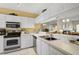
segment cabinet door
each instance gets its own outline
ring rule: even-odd
[[[49,55],[63,55],[63,53],[62,53],[56,49],[50,46],[49,47]]]
[[[37,54],[41,55],[42,53],[41,41],[39,37],[36,42],[36,46]]]
[[[4,21],[0,21],[0,28],[6,28],[6,25]]]
[[[21,48],[23,48],[32,47],[33,45],[33,38],[28,34],[24,34],[26,35],[22,35],[21,38]]]
[[[22,20],[22,26],[20,27],[25,28],[30,28],[34,27],[35,21],[34,19],[30,18],[24,18],[20,19]]]
[[[42,48],[42,55],[48,55],[49,53],[49,48],[48,44],[42,41],[41,40],[42,46],[41,44]]]
[[[33,37],[32,36],[28,34],[26,37],[26,47],[32,47],[33,45]]]
[[[6,26],[6,22],[5,24],[6,17],[4,15],[0,15],[0,28],[5,28]]]
[[[3,40],[3,36],[0,36],[0,52],[1,54],[4,50],[4,45],[3,47],[4,43]]]
[[[27,42],[26,37],[25,35],[21,35],[21,48],[26,48],[26,40]]]

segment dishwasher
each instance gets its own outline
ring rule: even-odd
[[[36,43],[37,37],[33,35],[33,43],[34,51],[37,52],[36,49]]]

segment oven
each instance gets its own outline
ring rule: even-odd
[[[8,38],[4,38],[4,49],[7,50],[11,50],[16,48],[20,48],[20,41],[21,41],[20,37],[8,37],[10,38],[6,37]]]
[[[20,31],[16,31],[13,30],[5,32],[7,33],[4,37],[4,50],[12,50],[18,48],[20,48],[21,44],[21,42],[19,41],[21,41],[20,37],[21,33]]]
[[[6,35],[4,35],[4,50],[12,50],[18,48],[20,48],[21,44],[21,40],[20,37],[21,33],[21,29],[17,29],[20,28],[20,22],[8,22],[7,20],[6,25]]]

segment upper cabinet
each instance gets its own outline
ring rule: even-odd
[[[0,15],[0,28],[5,28],[6,26],[4,19],[5,21],[6,19],[5,15]]]
[[[35,24],[35,20],[31,18],[21,18],[22,22],[21,23],[21,27],[24,28],[33,28]]]
[[[65,3],[66,4],[60,3],[55,3],[57,4],[53,4],[46,10],[48,11],[44,11],[46,12],[40,14],[36,19],[37,21],[35,22],[39,22],[37,23],[42,22],[43,22],[48,19],[50,18],[57,17],[61,14],[63,14],[63,13],[75,8],[77,8],[79,5],[79,4],[72,4],[74,3],[69,4]]]
[[[1,28],[6,28],[6,21],[11,22],[20,22],[21,28],[30,28],[34,27],[35,21],[33,18],[23,17],[18,16],[6,15],[0,14],[0,25],[3,25],[1,26],[0,27]]]

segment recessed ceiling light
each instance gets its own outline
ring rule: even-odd
[[[69,22],[71,20],[67,19],[66,21]]]
[[[65,22],[65,20],[62,20],[62,22]]]

